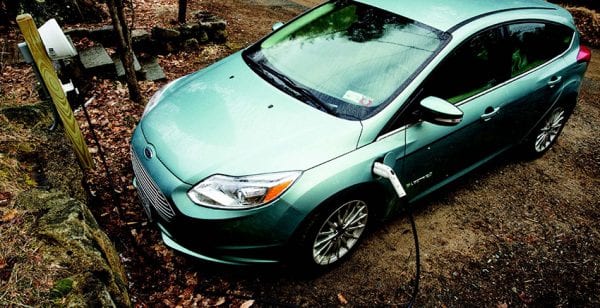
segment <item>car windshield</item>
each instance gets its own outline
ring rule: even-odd
[[[379,111],[401,91],[420,69],[424,65],[432,58],[448,36],[443,32],[404,17],[367,5],[350,1],[338,1],[327,3],[291,22],[244,52],[244,59],[255,71],[276,86],[314,107],[342,118],[358,120],[366,119]]]

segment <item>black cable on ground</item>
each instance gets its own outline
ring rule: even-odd
[[[408,217],[411,225],[414,241],[415,248],[416,264],[415,266],[416,270],[414,283],[412,296],[410,301],[407,307],[412,308],[415,304],[418,293],[420,276],[420,253],[418,236],[416,226],[412,212],[412,209],[409,208],[408,213]]]
[[[92,137],[98,148],[98,152],[100,155],[101,161],[105,170],[105,174],[109,184],[111,192],[111,196],[119,217],[119,221],[121,219],[120,212],[118,208],[119,204],[118,200],[120,199],[116,196],[115,189],[116,187],[114,183],[113,178],[107,163],[104,151],[95,132],[93,125],[91,121],[91,118],[87,110],[86,105],[87,104],[92,101],[96,97],[92,97],[86,102],[81,105],[87,122],[89,126]]]

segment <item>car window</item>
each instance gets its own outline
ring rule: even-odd
[[[350,119],[365,119],[382,109],[413,76],[417,74],[421,67],[433,57],[448,37],[440,31],[415,21],[369,5],[351,1],[338,1],[327,3],[283,27],[259,43],[244,52],[246,61],[259,74],[265,70],[278,73],[287,80],[287,85],[294,84],[307,90],[326,105],[333,114]],[[277,87],[282,84],[274,82]]]
[[[468,40],[451,53],[430,76],[425,84],[424,91],[425,96],[434,96],[439,97],[453,103],[457,103],[493,87],[506,79],[504,72],[507,70],[508,63],[500,45],[501,39],[501,32],[497,29],[491,29],[477,35]]]
[[[534,23],[521,23],[508,25],[508,38],[510,49],[512,63],[511,68],[511,77],[517,76],[534,68],[554,58],[564,52],[570,46],[573,35],[573,31],[566,27],[554,24]]]

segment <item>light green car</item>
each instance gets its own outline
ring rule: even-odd
[[[580,37],[567,10],[540,0],[420,0],[329,1],[284,25],[275,25],[274,32],[255,44],[200,71],[171,82],[153,96],[130,142],[136,187],[148,216],[160,229],[165,244],[181,252],[205,260],[231,264],[272,263],[291,257],[311,268],[328,268],[347,257],[365,235],[365,229],[513,147],[530,156],[541,156],[555,142],[574,107],[591,52],[579,43]],[[396,188],[374,171],[375,165],[391,168],[400,180]]]

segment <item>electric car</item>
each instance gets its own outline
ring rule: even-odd
[[[366,229],[511,148],[529,157],[541,156],[554,144],[574,108],[584,73],[591,57],[590,49],[580,44],[580,37],[568,11],[541,0],[441,0],[347,1],[329,1],[284,24],[274,25],[274,31],[255,44],[204,69],[167,84],[152,97],[131,140],[131,156],[139,198],[149,218],[159,227],[166,246],[204,260],[230,264],[271,263],[293,258],[308,267],[329,268],[349,256],[365,235]]]

